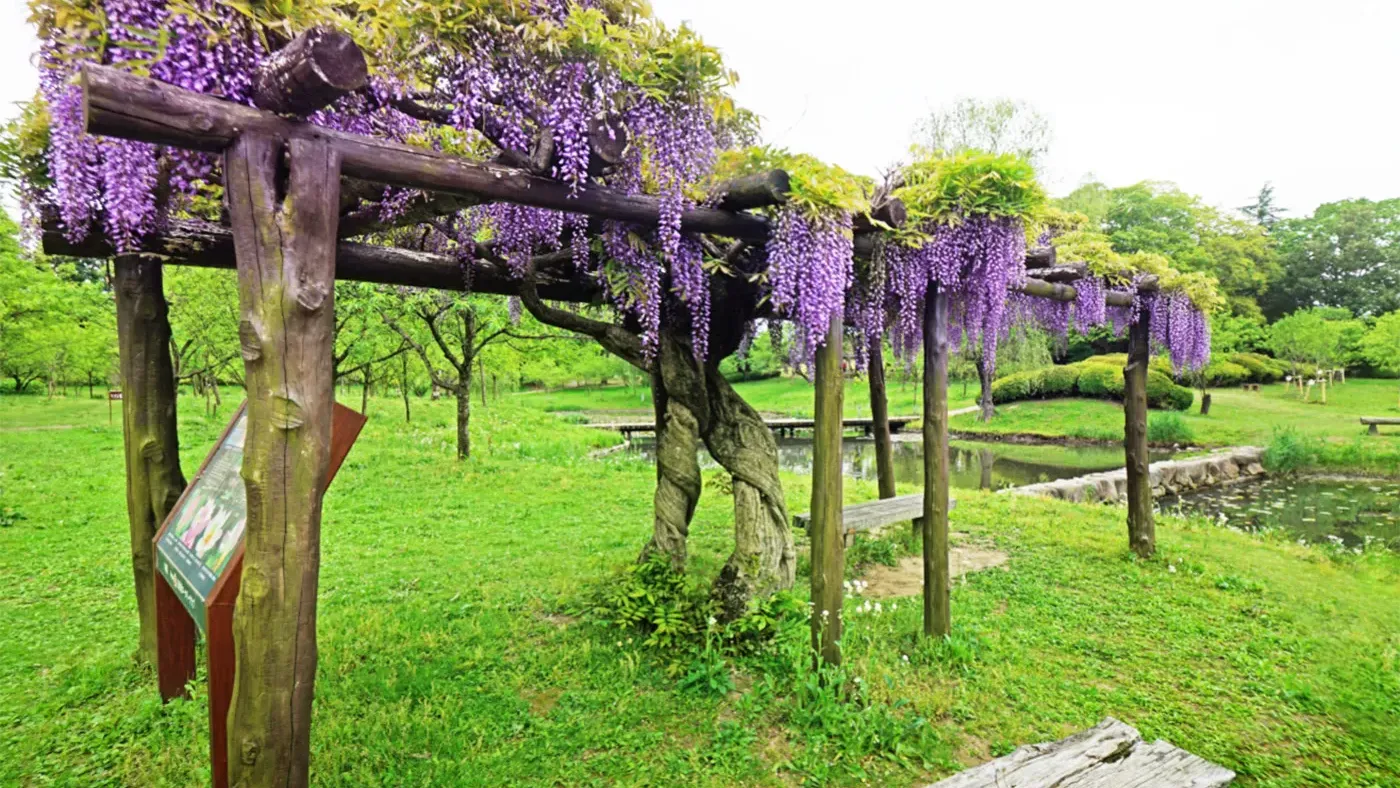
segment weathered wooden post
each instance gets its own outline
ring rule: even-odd
[[[174,594],[155,573],[153,538],[186,486],[186,480],[180,468],[176,411],[176,390],[170,350],[171,332],[163,289],[161,264],[154,259],[119,257],[114,266],[126,474],[126,487],[133,573],[140,626],[139,655],[150,664],[157,663],[157,594]],[[171,664],[161,671],[161,686],[171,685],[172,695],[182,693],[185,681],[194,676],[195,632],[193,624],[171,636],[181,643],[180,653],[189,657],[182,665]]]
[[[317,657],[316,618],[321,506],[329,469],[334,391],[333,368],[334,276],[341,157],[327,141],[311,139],[282,140],[246,132],[225,153],[226,190],[238,266],[241,318],[239,331],[248,396],[248,430],[242,471],[247,495],[246,545],[241,587],[234,615],[236,674],[229,722],[230,784],[251,786],[308,784],[310,722]],[[281,187],[278,170],[287,154],[285,192]]]
[[[815,399],[813,457],[813,480],[810,529],[811,551],[812,648],[827,665],[841,664],[842,608],[844,561],[842,450],[843,378],[841,371],[842,335],[842,316],[838,313],[832,317],[824,345],[817,350],[815,362]]]
[[[1128,524],[1130,547],[1138,556],[1149,559],[1155,552],[1155,531],[1152,494],[1149,476],[1149,458],[1147,440],[1147,378],[1149,359],[1149,309],[1142,308],[1138,319],[1130,326],[1127,364],[1124,369],[1125,457],[1127,488]]]
[[[923,422],[924,476],[923,522],[923,631],[926,636],[947,636],[951,630],[948,508],[949,504],[949,449],[947,404],[948,324],[948,297],[941,287],[931,282],[925,296],[923,324],[924,369]]]
[[[880,337],[870,339],[868,352],[869,382],[873,433],[875,445],[879,498],[884,499],[895,497],[896,491],[893,466],[891,433],[883,357],[883,343]]]

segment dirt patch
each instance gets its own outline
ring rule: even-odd
[[[554,709],[563,691],[555,687],[539,691],[526,690],[521,693],[522,698],[530,707],[532,714],[537,717],[545,717]]]
[[[539,618],[544,621],[549,623],[560,629],[566,628],[571,625],[577,622],[577,618],[572,616],[554,613],[556,614],[540,614]]]
[[[65,430],[74,429],[76,425],[49,425],[45,426],[4,427],[0,428],[0,432],[28,432]]]
[[[922,557],[917,555],[904,557],[896,567],[877,565],[869,566],[863,578],[868,583],[863,596],[874,598],[883,598],[917,596],[923,593],[923,568]],[[1006,565],[1009,558],[1007,553],[982,545],[962,545],[950,547],[950,573],[955,580],[963,575]]]

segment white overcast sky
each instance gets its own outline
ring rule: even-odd
[[[1320,203],[1355,197],[1400,197],[1400,109],[1394,84],[1400,76],[1400,0],[1002,0],[995,2],[920,0],[651,0],[656,14],[671,25],[688,20],[740,72],[739,101],[764,117],[764,139],[872,175],[905,153],[915,121],[929,110],[963,97],[1020,99],[1029,102],[1051,121],[1055,135],[1044,175],[1052,194],[1064,194],[1090,174],[1112,186],[1147,179],[1168,180],[1222,208],[1246,204],[1266,180],[1274,183],[1278,201],[1294,215],[1309,213]],[[27,24],[24,0],[0,0],[0,111],[8,118],[33,91],[37,76],[31,60],[37,43]]]

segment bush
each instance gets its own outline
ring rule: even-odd
[[[1206,385],[1213,387],[1231,387],[1250,381],[1252,377],[1251,371],[1242,365],[1229,361],[1212,361],[1203,369]]]
[[[993,402],[998,404],[1029,399],[1037,395],[1039,390],[1039,371],[1017,373],[995,380],[991,388]]]
[[[1168,376],[1156,370],[1150,369],[1147,376],[1147,397],[1149,407],[1184,411],[1190,408],[1194,400],[1194,392],[1190,389],[1178,385]],[[1122,384],[1121,378],[1118,382],[1119,390],[1116,395],[1121,398]]]
[[[1148,442],[1160,444],[1188,444],[1194,440],[1193,432],[1177,412],[1162,412],[1149,415],[1147,430]]]
[[[1287,371],[1287,366],[1276,360],[1259,354],[1249,353],[1236,353],[1228,357],[1228,361],[1245,369],[1249,377],[1239,382],[1264,383],[1275,382],[1283,378]]]
[[[1101,398],[1117,398],[1121,399],[1123,390],[1122,370],[1116,367],[1086,361],[1082,363],[1081,371],[1077,384],[1078,391],[1082,396]]]
[[[1317,444],[1309,440],[1291,428],[1275,429],[1273,437],[1263,456],[1263,464],[1271,473],[1286,473],[1296,471],[1315,462],[1317,454]]]
[[[1075,395],[1080,370],[1074,366],[1054,366],[1041,371],[1041,396],[1046,398],[1067,397]]]

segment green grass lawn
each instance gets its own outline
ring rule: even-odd
[[[369,424],[325,500],[318,630],[320,655],[312,745],[312,780],[316,785],[918,785],[1029,742],[1061,737],[1112,715],[1239,772],[1242,786],[1400,786],[1400,558],[1389,554],[1340,555],[1163,516],[1158,560],[1132,560],[1120,510],[960,491],[953,529],[1008,552],[1008,567],[970,576],[953,590],[954,635],[946,644],[916,645],[920,606],[914,597],[866,614],[847,601],[846,665],[866,690],[864,703],[845,699],[761,656],[732,661],[739,689],[717,697],[688,691],[638,639],[575,614],[579,600],[632,560],[648,534],[654,469],[626,455],[588,461],[586,452],[618,438],[561,423],[522,396],[475,408],[473,459],[452,459],[451,401],[417,402],[411,426],[392,399],[372,400]],[[0,397],[0,509],[18,515],[0,536],[0,785],[204,785],[207,780],[206,700],[160,705],[152,672],[132,662],[136,634],[124,501],[120,427],[108,427],[105,401]],[[708,582],[731,547],[729,500],[707,488],[691,531],[691,575]],[[181,400],[182,458],[191,473],[234,408],[206,421],[198,401]],[[862,542],[857,554],[887,556],[913,548],[898,528],[893,549]],[[784,478],[792,509],[807,509],[808,480]],[[850,483],[848,500],[874,497],[874,485]],[[70,430],[19,431],[30,425],[74,425]],[[1307,415],[1331,410],[1277,402]]]
[[[545,410],[555,412],[634,409],[647,412],[653,407],[648,387],[606,386],[519,393],[521,402]],[[793,417],[811,417],[813,413],[813,386],[802,378],[770,378],[736,383],[735,389],[754,407],[761,412]],[[889,411],[892,416],[917,415],[921,410],[921,391],[914,384],[891,380],[888,389]],[[847,379],[845,389],[844,412],[847,418],[869,417],[870,413],[868,379]],[[961,384],[950,385],[950,410],[976,403],[977,389],[974,384],[965,391]]]

